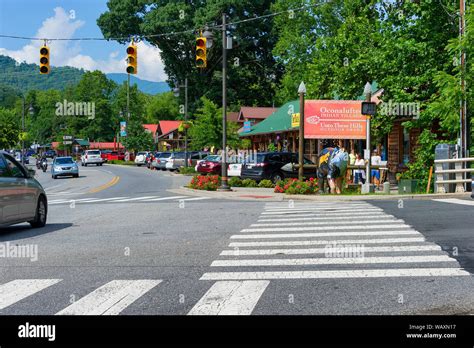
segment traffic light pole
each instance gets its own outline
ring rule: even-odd
[[[185,81],[185,112],[184,116],[185,124],[185,165],[186,169],[188,166],[188,140],[187,136],[188,130],[187,126],[188,114],[188,79],[186,76]]]
[[[129,96],[130,80],[130,75],[128,72],[127,77],[127,117],[128,121],[130,120],[130,116],[129,103]]]
[[[227,63],[227,44],[226,21],[226,15],[227,14],[223,13],[222,18],[222,51],[223,49],[222,57],[223,61],[222,80],[222,108],[223,112],[222,123],[222,157],[221,161],[222,165],[221,172],[221,185],[218,190],[226,191],[230,191],[230,187],[228,186],[227,167],[227,150],[226,127],[227,115],[226,108],[227,106],[226,97]]]
[[[24,166],[25,163],[25,158],[24,160],[25,154],[24,140],[25,124],[25,98],[23,94],[22,95],[22,134],[21,147],[22,145],[21,156],[21,161]]]

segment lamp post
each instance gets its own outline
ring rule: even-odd
[[[303,168],[304,162],[304,100],[306,92],[306,88],[304,82],[302,81],[299,86],[298,91],[300,98],[300,108],[299,131],[299,157],[298,178],[300,181],[303,180],[304,172],[304,166]]]
[[[184,108],[185,138],[185,167],[188,167],[188,149],[187,151],[188,146],[187,131],[188,110],[188,79],[186,76],[184,85],[179,85],[179,82],[176,82],[176,86],[174,89],[174,94],[177,98],[179,96],[180,88],[180,87],[184,87],[185,91],[185,104]]]
[[[227,43],[226,20],[226,15],[227,14],[223,13],[222,18],[222,80],[222,121],[222,157],[221,161],[222,165],[221,172],[221,185],[218,190],[225,191],[230,191],[230,187],[228,186],[227,167],[227,145],[226,128],[227,115],[226,108],[227,106],[226,97],[227,63]]]
[[[366,168],[366,182],[361,188],[362,193],[374,193],[374,187],[371,182],[371,138],[370,134],[371,126],[371,122],[370,115],[366,115],[366,152],[364,157],[367,161]],[[364,93],[366,97],[366,101],[370,103],[372,96],[372,88],[371,83],[367,82],[364,88]]]

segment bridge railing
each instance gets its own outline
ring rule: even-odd
[[[469,164],[474,161],[474,157],[468,158],[462,158],[450,159],[434,160],[435,168],[436,184],[435,191],[438,193],[448,193],[449,189],[449,185],[446,191],[446,184],[455,184],[455,192],[460,193],[465,192],[465,184],[468,183],[473,182],[472,187],[474,187],[474,182],[472,181],[474,177],[470,179],[466,178],[466,173],[474,173],[474,168],[470,168]],[[454,164],[454,169],[443,169],[443,164]],[[444,179],[444,174],[454,174],[455,179]]]

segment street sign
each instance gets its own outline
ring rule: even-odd
[[[291,126],[292,128],[299,127],[300,123],[300,113],[293,113],[291,116]]]
[[[66,135],[64,137],[63,135],[63,140],[72,140],[72,136]]]
[[[371,116],[375,115],[376,111],[376,103],[372,102],[362,102],[361,110],[361,114],[364,115]]]
[[[67,140],[63,141],[64,146],[65,145],[69,145],[72,144],[72,141],[70,140]]]
[[[121,121],[120,124],[120,136],[124,137],[128,135],[127,134],[126,129],[127,125],[125,121]]]

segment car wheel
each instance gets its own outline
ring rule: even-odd
[[[277,183],[279,181],[283,180],[284,178],[283,174],[280,172],[276,172],[272,174],[271,179],[273,183]]]
[[[79,176],[80,175],[76,174],[72,176],[75,178],[78,178]]]
[[[85,163],[81,162],[81,166],[84,166],[84,164]]]
[[[40,228],[45,226],[46,225],[47,215],[47,207],[45,198],[41,195],[40,197],[37,204],[36,213],[34,220],[30,221],[29,220],[30,225],[34,228]]]
[[[57,179],[57,176],[53,175],[52,176],[53,179]]]
[[[84,166],[87,167],[87,163],[84,163]]]

